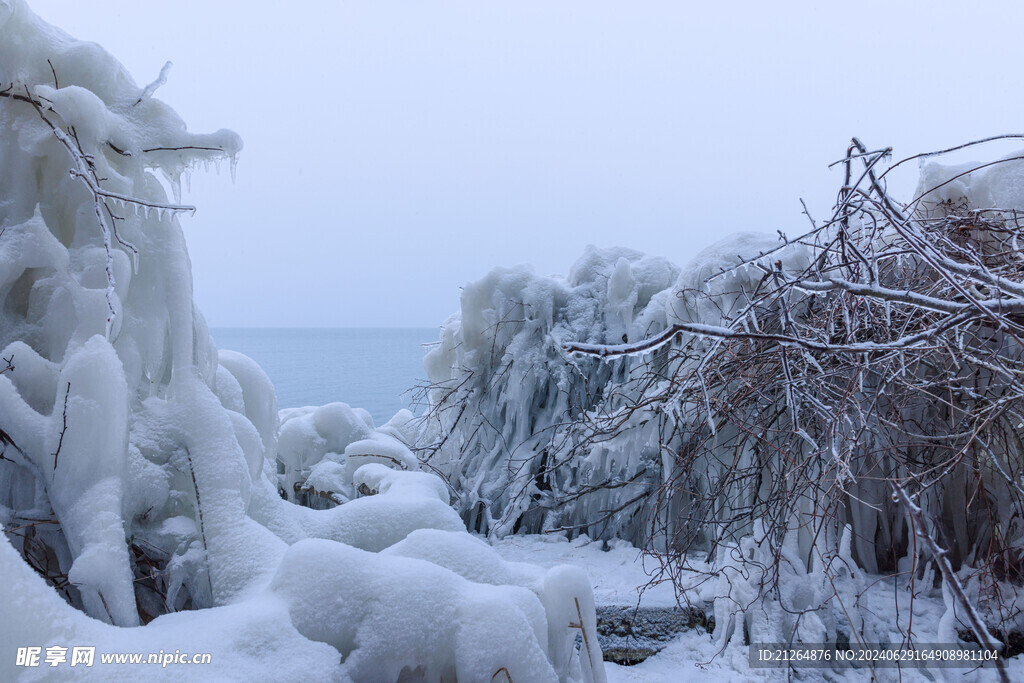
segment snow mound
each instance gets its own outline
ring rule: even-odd
[[[287,601],[295,627],[309,639],[329,643],[340,652],[347,672],[356,680],[397,680],[414,672],[428,680],[487,680],[504,666],[513,680],[558,681],[547,655],[547,624],[542,606],[533,594],[521,588],[470,583],[453,573],[424,561],[378,555],[328,541],[306,540],[291,547],[271,587]],[[501,632],[502,638],[486,636]]]
[[[305,407],[281,411],[281,425],[277,458],[282,471],[279,477],[281,493],[289,500],[316,509],[325,509],[352,499],[358,494],[360,482],[354,482],[355,473],[363,464],[378,463],[403,470],[419,471],[419,462],[405,440],[406,423],[412,420],[411,412],[402,411],[380,429],[374,429],[372,419],[366,410],[338,402],[318,407]]]

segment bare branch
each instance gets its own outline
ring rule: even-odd
[[[920,507],[916,505],[903,487],[895,482],[891,482],[894,496],[903,505],[913,522],[918,537],[924,540],[941,572],[946,583],[956,600],[966,614],[971,629],[981,646],[989,650],[998,652],[1002,650],[1002,644],[993,638],[982,619],[965,594],[962,584],[950,565],[947,555],[948,551],[939,547],[928,531]],[[1005,665],[1001,658],[996,659],[1000,680],[1005,683],[1010,681]]]

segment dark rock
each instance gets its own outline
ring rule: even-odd
[[[714,627],[714,621],[702,608],[656,607],[598,606],[596,610],[598,635],[605,660],[624,665],[638,664],[659,651],[679,633],[696,628],[712,632]]]

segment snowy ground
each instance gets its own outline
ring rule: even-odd
[[[668,582],[647,587],[653,561],[627,542],[617,541],[608,544],[581,536],[569,542],[563,535],[516,535],[492,542],[494,548],[505,561],[526,562],[548,568],[561,564],[574,564],[585,568],[591,578],[597,607],[611,606],[671,607],[677,604],[675,591]],[[605,665],[609,682],[683,681],[687,680],[732,681],[790,680],[784,670],[750,669],[747,647],[729,644],[723,648],[713,635],[700,628],[683,632],[656,655],[637,665],[624,667],[607,661]],[[909,625],[922,643],[933,639],[921,634],[935,633],[946,610],[940,591],[923,591],[919,585],[913,593],[902,583],[890,577],[872,577],[874,581],[860,602],[860,607],[873,623],[887,625],[888,631],[880,631],[880,636],[898,642]],[[876,672],[876,680],[925,681],[997,681],[995,672],[964,669],[912,670],[881,669]],[[872,680],[871,673],[861,670],[805,670],[792,676],[792,680]],[[693,605],[707,604],[713,596],[711,582],[704,582],[687,593]],[[1024,659],[1024,655],[1007,661],[1011,680],[1024,681]],[[694,567],[705,569],[699,562]]]
[[[595,603],[604,606],[636,606],[641,595],[640,589],[649,583],[649,560],[647,567],[639,550],[625,541],[612,541],[609,545],[600,541],[592,542],[584,535],[568,541],[565,535],[513,535],[494,542],[493,547],[506,561],[525,562],[548,568],[560,564],[576,564],[586,569],[594,585]],[[671,607],[677,604],[675,593],[670,583],[662,583],[643,590],[642,605],[649,607]]]
[[[627,542],[614,541],[610,544],[592,541],[585,535],[569,541],[562,535],[516,535],[494,542],[493,547],[506,561],[527,562],[547,568],[567,563],[586,568],[594,587],[595,603],[599,606],[615,606],[672,607],[677,604],[676,593],[670,583],[662,583],[646,587],[649,582],[650,559],[646,563],[640,551]],[[665,681],[684,680],[693,676],[706,675],[705,671],[721,671],[723,680],[739,680],[739,670],[733,666],[735,657],[713,663],[703,670],[697,665],[711,659],[717,650],[711,634],[694,630],[683,634],[657,655],[638,665],[622,666],[607,662],[605,666],[609,681]],[[764,676],[753,675],[750,680],[759,680]]]

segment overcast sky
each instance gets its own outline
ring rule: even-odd
[[[293,2],[178,0],[173,2],[28,0],[34,11],[78,38],[97,41],[123,62],[141,85],[154,80],[165,60],[175,62],[167,84],[158,91],[197,133],[231,127],[245,140],[235,185],[223,175],[195,173],[186,201],[198,205],[196,216],[181,218],[189,243],[197,301],[212,326],[436,326],[458,307],[460,287],[496,266],[531,262],[540,273],[566,273],[586,244],[630,246],[683,264],[702,248],[736,230],[802,230],[801,196],[819,217],[832,205],[840,177],[825,166],[842,155],[852,134],[874,147],[893,145],[897,158],[1000,133],[1022,133],[1023,7],[1011,2],[972,7],[965,3],[627,2],[574,1],[458,2]],[[913,168],[893,187],[904,196],[914,188]],[[973,152],[984,159],[1007,150],[990,147]]]

